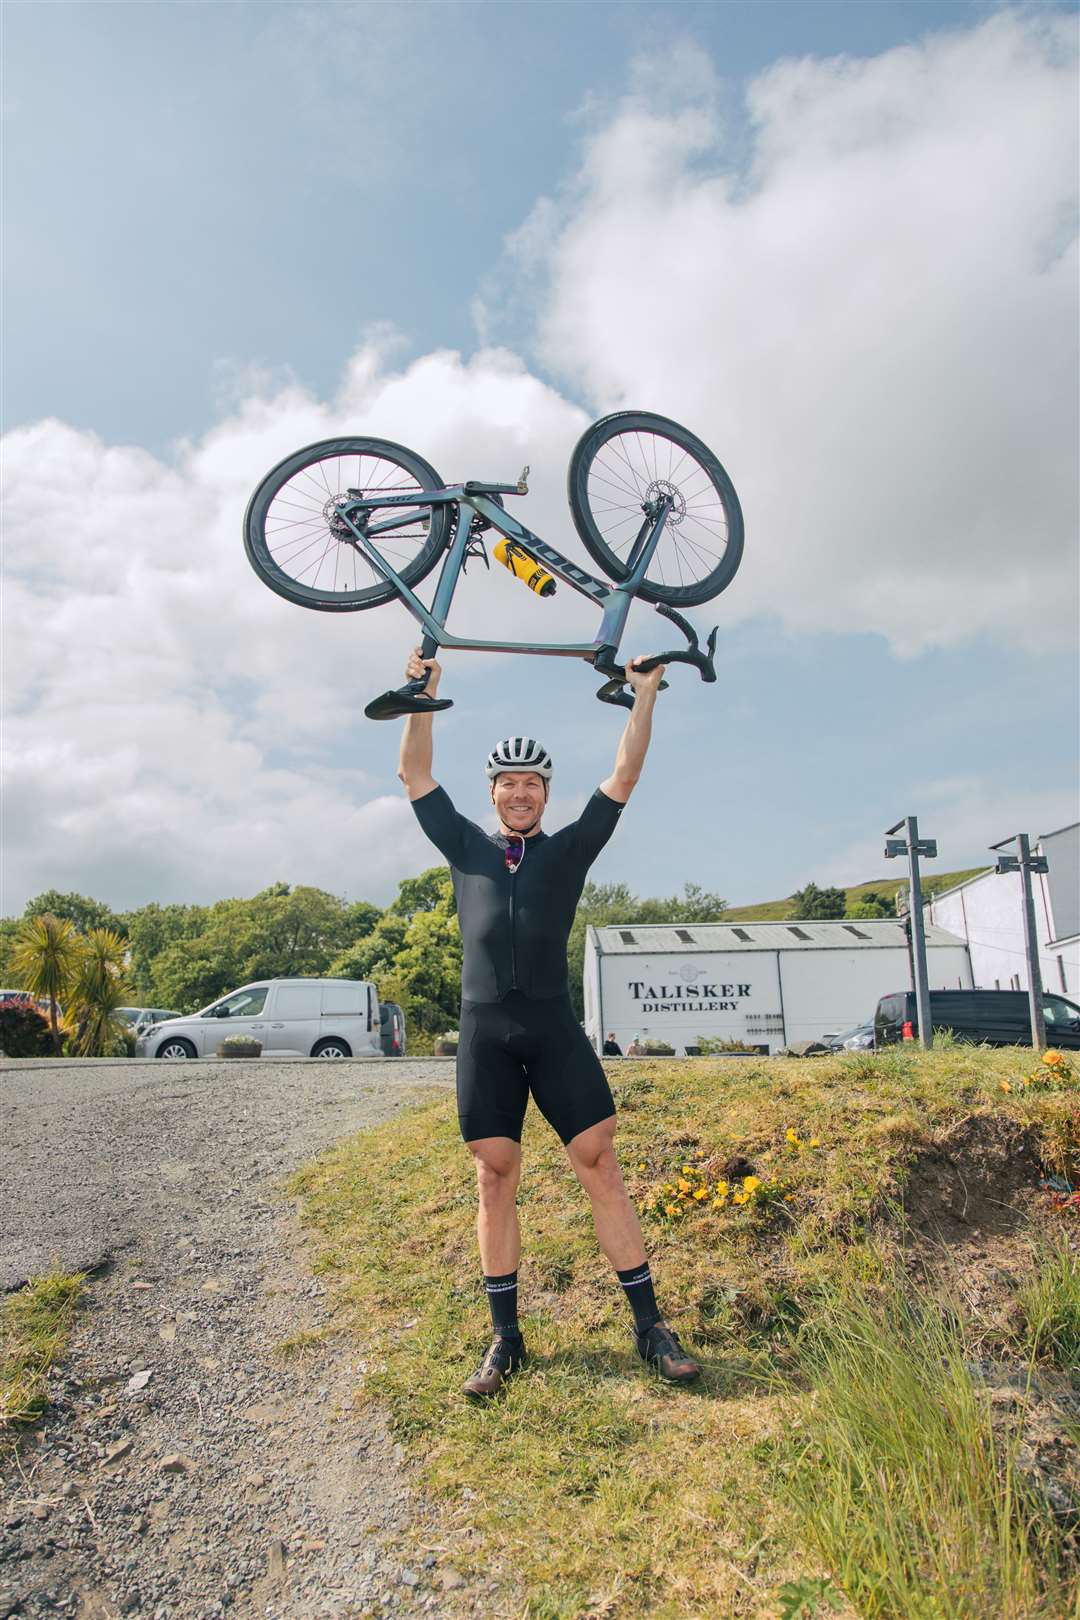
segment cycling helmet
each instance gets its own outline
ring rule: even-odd
[[[500,740],[489,755],[485,766],[487,778],[492,782],[501,773],[535,773],[550,783],[553,767],[551,757],[540,743],[531,738],[517,736]]]

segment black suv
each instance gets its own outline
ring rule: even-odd
[[[997,1046],[1032,1045],[1028,996],[1026,991],[964,990],[935,990],[929,992],[931,1017],[934,1029],[951,1029],[961,1040]],[[915,993],[909,990],[880,998],[874,1017],[874,1043],[878,1047],[918,1035]],[[1080,1049],[1080,1007],[1060,996],[1044,992],[1043,1005],[1048,1046],[1066,1049]]]

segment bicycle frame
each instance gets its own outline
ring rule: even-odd
[[[352,531],[354,542],[395,590],[398,596],[437,647],[575,657],[595,662],[600,653],[612,653],[618,647],[633,600],[662,534],[673,503],[667,495],[660,502],[651,523],[648,513],[630,555],[633,571],[620,586],[596,579],[527,529],[490,497],[495,494],[524,494],[518,485],[470,483],[425,493],[421,502],[414,492],[401,496],[369,494],[337,504],[337,513]],[[446,630],[446,621],[466,556],[472,522],[461,515],[454,539],[444,559],[431,610],[426,607],[373,545],[371,537],[414,522],[417,505],[453,504],[472,510],[507,539],[524,544],[549,571],[601,609],[601,621],[594,641],[573,643],[509,642],[457,636]],[[384,520],[362,532],[353,519],[358,512],[409,506],[409,518]]]

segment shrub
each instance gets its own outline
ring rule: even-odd
[[[0,1052],[9,1057],[24,1057],[47,1056],[52,1054],[52,1042],[49,1022],[36,1007],[23,1003],[6,1003],[0,1007]]]

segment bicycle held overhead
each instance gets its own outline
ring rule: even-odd
[[[283,460],[257,485],[243,521],[245,546],[252,567],[268,587],[294,603],[320,611],[356,611],[399,600],[423,627],[422,657],[454,648],[583,658],[607,678],[597,694],[605,702],[633,707],[618,649],[633,600],[648,601],[683,632],[687,646],[655,655],[637,666],[644,672],[660,664],[691,663],[705,681],[714,681],[715,627],[702,652],[695,631],[678,610],[707,602],[729,585],[741,562],[744,528],[738,497],[722,465],[702,441],[680,425],[654,413],[625,411],[606,416],[587,429],[572,454],[568,475],[568,498],[575,527],[590,556],[609,578],[597,579],[522,525],[506,509],[503,497],[527,494],[528,466],[513,484],[475,480],[446,486],[428,462],[403,446],[376,438],[337,438],[310,445]],[[446,629],[451,602],[469,560],[488,560],[484,535],[497,530],[494,557],[545,600],[554,597],[558,581],[593,601],[601,616],[594,640],[574,643],[512,642],[455,636]],[[448,709],[451,700],[425,697],[426,675],[374,699],[364,711],[372,719]],[[442,556],[443,564],[430,609],[414,592]]]

